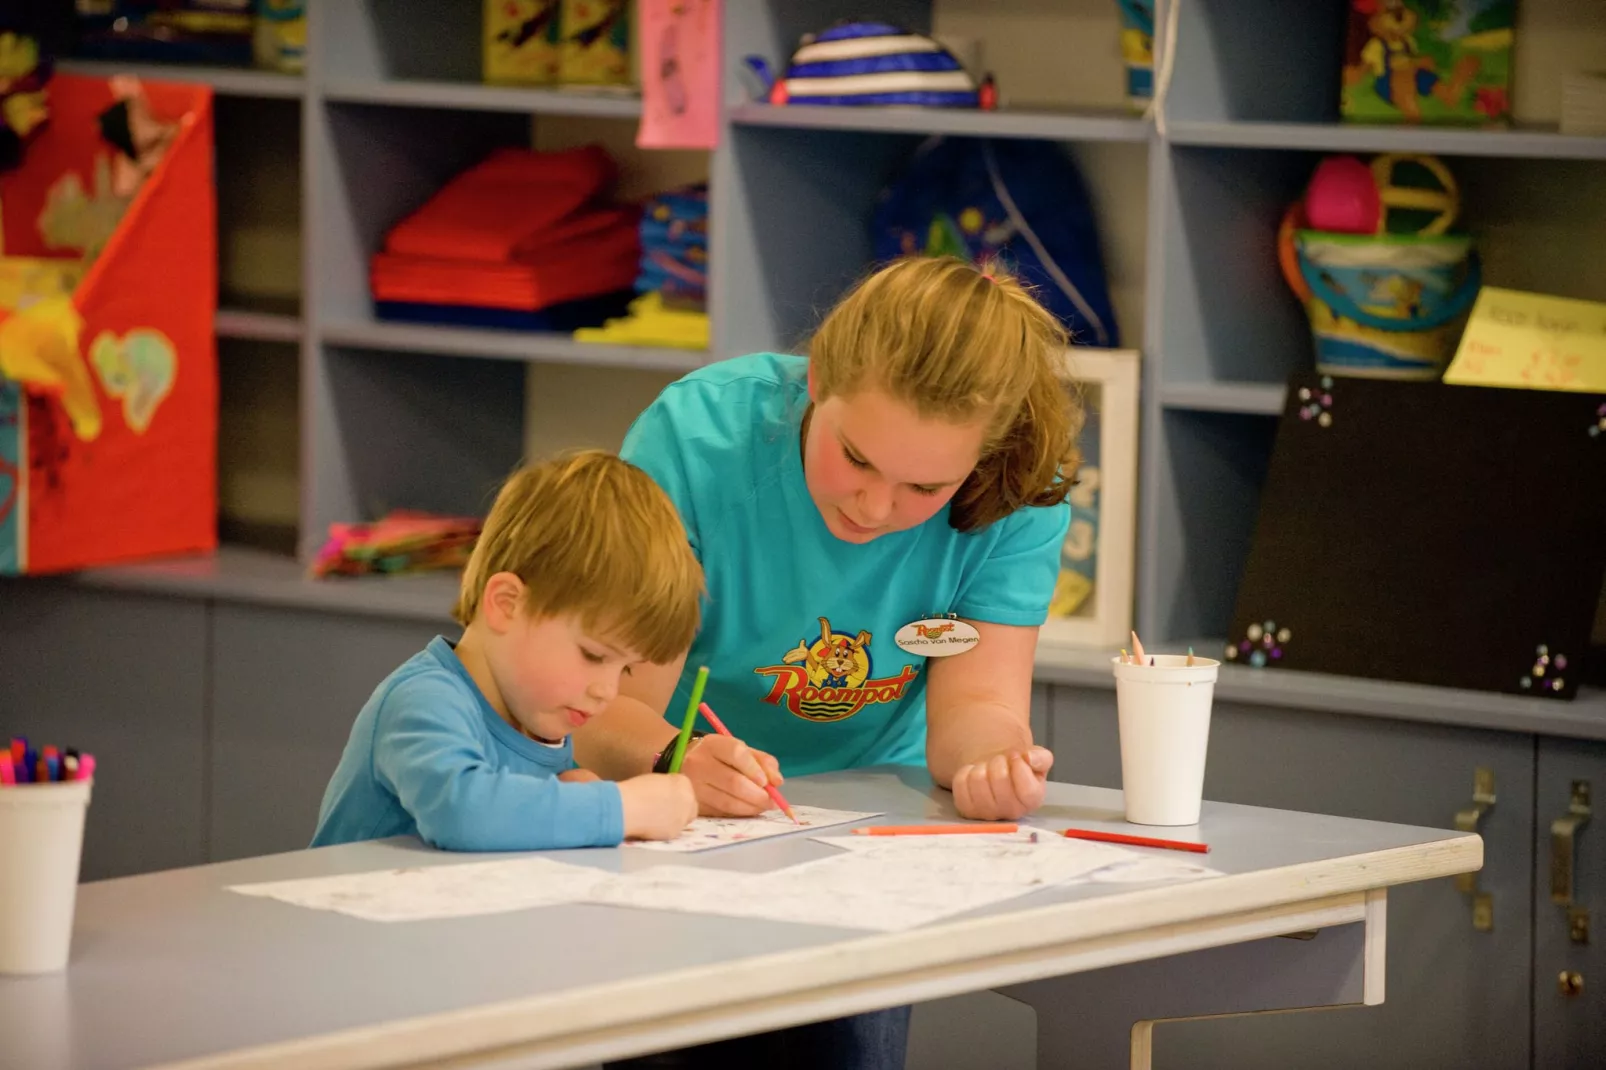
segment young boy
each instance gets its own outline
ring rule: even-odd
[[[643,470],[602,451],[583,451],[522,469],[502,487],[463,576],[455,617],[465,630],[457,644],[438,636],[381,683],[361,711],[322,803],[312,847],[415,833],[435,847],[451,850],[505,851],[616,845],[622,838],[673,839],[697,814],[692,783],[681,775],[642,775],[614,784],[575,766],[571,733],[613,702],[621,676],[637,663],[670,663],[690,646],[698,627],[703,575],[673,504]]]

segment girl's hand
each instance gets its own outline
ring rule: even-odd
[[[782,781],[778,763],[774,757],[727,736],[709,735],[701,738],[684,756],[680,771],[694,783],[700,813],[705,816],[724,817],[741,817],[754,816],[773,808],[774,804],[762,787],[767,783],[779,786]]]
[[[953,777],[952,790],[957,810],[962,817],[983,820],[1013,820],[1026,816],[1038,808],[1044,800],[1047,776],[1054,760],[1051,752],[1039,745],[1025,751],[1011,750],[962,766]]]
[[[598,775],[584,768],[575,768],[559,774],[557,779],[563,782],[580,783],[597,781],[601,779]]]

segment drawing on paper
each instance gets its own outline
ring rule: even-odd
[[[694,852],[862,820],[881,815],[875,813],[842,811],[806,806],[793,806],[799,823],[795,823],[777,808],[752,818],[698,818],[676,840],[631,843],[633,847],[672,852]]]

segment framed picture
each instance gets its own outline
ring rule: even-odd
[[[1118,648],[1132,628],[1137,487],[1139,356],[1137,351],[1078,348],[1067,353],[1067,388],[1078,393],[1085,411],[1085,424],[1080,438],[1081,464],[1071,496],[1072,520],[1061,552],[1061,568],[1047,619],[1040,631],[1041,646]]]

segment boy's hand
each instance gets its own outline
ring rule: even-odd
[[[1025,751],[1016,750],[1002,753],[962,766],[953,777],[952,788],[956,808],[962,817],[984,820],[1013,820],[1028,815],[1042,804],[1046,791],[1046,779],[1053,762],[1053,754],[1044,747],[1035,746]]]
[[[665,774],[644,774],[619,783],[623,813],[624,831],[627,838],[655,840],[674,839],[697,815],[698,805],[691,781],[683,775]]]
[[[596,774],[584,768],[575,768],[558,774],[557,780],[564,782],[579,783],[598,781],[602,779]]]
[[[777,760],[767,753],[751,748],[737,739],[721,735],[709,735],[700,739],[695,747],[687,752],[682,763],[682,771],[694,784],[700,813],[707,816],[726,817],[744,817],[757,815],[773,808],[774,804],[763,788],[766,783],[779,786],[783,781]]]

